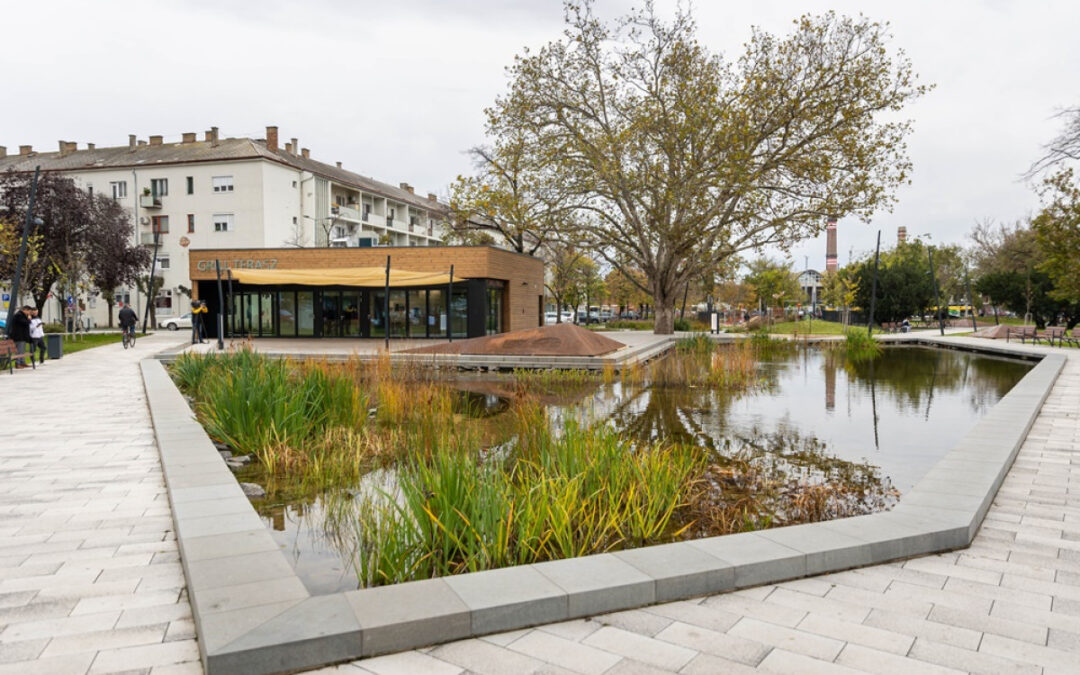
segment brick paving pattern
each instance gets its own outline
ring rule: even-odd
[[[164,334],[139,339],[133,351],[116,344],[76,353],[38,368],[0,374],[0,419],[4,420],[0,449],[0,675],[109,673],[202,674],[162,473],[142,387],[138,362],[183,337]]]
[[[972,546],[960,551],[463,641],[311,671],[322,673],[602,673],[609,675],[661,673],[1080,673],[1080,379],[1080,358],[1071,358],[1066,365]],[[113,346],[82,352],[33,372],[0,375],[0,406],[7,422],[0,448],[0,673],[201,673],[162,479],[136,361],[169,344],[169,335],[140,341],[134,354]]]

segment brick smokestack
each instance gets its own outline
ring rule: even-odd
[[[133,134],[129,134],[129,152],[133,152],[136,150],[137,142],[137,137]]]
[[[266,145],[268,150],[275,152],[278,150],[278,130],[277,126],[266,126]]]
[[[834,215],[827,218],[827,240],[826,263],[826,271],[834,271],[838,269],[837,240],[837,235],[836,231],[837,225],[837,219]]]
[[[907,235],[907,231],[906,226],[899,226],[897,235],[899,244],[906,242]]]
[[[32,145],[19,145],[19,152],[20,156],[27,156],[32,154],[33,150]]]
[[[195,143],[197,139],[197,133],[193,132],[183,132],[182,135],[182,144],[188,144]]]
[[[151,146],[161,146],[163,143],[163,136],[159,135],[151,135],[149,138],[149,142]]]

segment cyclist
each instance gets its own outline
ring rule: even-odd
[[[137,315],[129,305],[124,305],[120,310],[118,316],[119,322],[122,332],[134,337],[136,327],[138,319]]]

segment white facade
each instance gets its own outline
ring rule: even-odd
[[[262,248],[375,245],[424,246],[441,244],[445,209],[431,194],[426,199],[412,195],[412,188],[402,183],[399,189],[357,176],[354,182],[348,173],[313,161],[293,147],[282,151],[260,139],[226,139],[234,155],[242,140],[255,149],[246,157],[212,159],[218,146],[215,129],[213,141],[195,142],[191,133],[181,144],[133,144],[128,166],[88,165],[67,168],[62,164],[54,168],[97,196],[114,197],[133,214],[136,244],[152,247],[158,233],[158,262],[155,274],[164,278],[155,311],[159,325],[164,318],[185,313],[191,309],[181,287],[189,288],[188,251],[192,249],[223,248]],[[83,298],[92,325],[107,326],[109,310],[99,296]],[[91,150],[26,156],[28,162],[40,161],[43,170],[49,170],[50,158],[70,165],[77,155],[103,151]],[[117,299],[128,297],[142,318],[146,301],[132,288],[118,290]],[[179,161],[140,162],[140,153],[152,158],[155,150],[173,150]],[[59,321],[58,307],[45,307],[45,321]],[[183,161],[190,149],[193,160]],[[0,170],[4,170],[4,158],[0,154]]]

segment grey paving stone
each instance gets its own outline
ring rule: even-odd
[[[651,638],[609,626],[605,626],[586,638],[582,643],[658,667],[678,671],[697,655],[695,651],[659,639]]]
[[[468,607],[443,579],[433,579],[349,592],[345,595],[363,631],[363,654],[381,654],[425,644],[432,644],[466,637],[471,634],[471,612]]]
[[[569,617],[567,593],[529,565],[449,577],[445,581],[472,612],[472,628],[475,634],[494,632],[549,622],[565,620]]]
[[[653,579],[633,566],[617,557],[607,554],[602,554],[563,560],[552,561],[531,565],[535,569],[566,593],[570,618],[591,615],[650,604],[655,601],[655,584]]]
[[[760,641],[722,632],[715,631],[699,626],[677,621],[656,635],[656,639],[682,646],[695,651],[721,657],[735,662],[753,666],[759,664],[772,647]]]
[[[209,614],[294,600],[304,600],[310,595],[299,579],[295,576],[262,582],[255,582],[202,590],[196,595],[195,608],[199,617]]]
[[[755,533],[738,534],[691,541],[690,545],[731,565],[733,569],[735,587],[743,587],[800,577],[806,575],[806,554]]]
[[[201,591],[216,588],[252,582],[294,577],[295,573],[291,565],[280,551],[268,551],[241,555],[231,556],[226,560],[219,559],[190,561],[187,568],[188,578],[193,586]]]
[[[655,580],[655,600],[660,603],[729,590],[734,587],[734,566],[684,542],[676,543],[631,549],[615,552],[614,556],[629,563]]]

